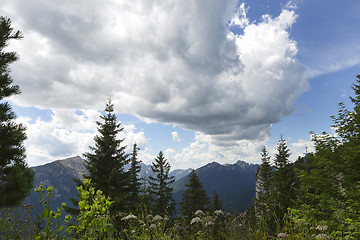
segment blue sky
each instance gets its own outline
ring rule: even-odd
[[[39,1],[13,0],[2,5],[0,15],[11,18],[14,28],[22,31],[25,39],[11,43],[8,49],[17,51],[21,59],[11,66],[14,81],[22,90],[22,94],[9,99],[20,122],[27,126],[27,160],[30,166],[40,165],[55,160],[83,154],[93,142],[97,121],[109,95],[113,97],[118,118],[126,129],[121,135],[129,147],[135,142],[141,147],[140,158],[149,165],[161,149],[174,168],[199,167],[209,162],[232,163],[241,160],[253,163],[260,163],[260,149],[266,144],[272,156],[281,134],[287,140],[294,159],[312,147],[309,132],[313,131],[319,134],[323,131],[332,132],[330,115],[337,114],[337,104],[343,101],[351,108],[348,98],[352,93],[351,86],[360,71],[360,2],[351,0],[338,1],[334,0],[247,1],[225,0],[193,1],[133,1],[125,3],[111,0],[103,1]]]

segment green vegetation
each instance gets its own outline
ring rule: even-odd
[[[141,184],[142,186],[141,180],[139,176],[139,174],[141,170],[140,162],[138,159],[138,153],[139,147],[138,149],[136,142],[133,146],[133,151],[131,157],[130,165],[130,169],[128,171],[129,181],[128,185],[129,201],[129,210],[133,212],[137,210],[140,205],[140,197]]]
[[[92,178],[92,184],[96,189],[100,189],[105,195],[111,197],[115,203],[111,206],[111,211],[114,215],[122,211],[126,210],[127,203],[129,195],[127,189],[129,179],[124,169],[125,165],[129,162],[128,156],[125,152],[125,146],[121,146],[124,139],[117,139],[117,135],[124,130],[117,121],[116,115],[114,113],[114,107],[109,98],[104,111],[106,113],[101,116],[102,121],[97,121],[99,135],[94,137],[95,147],[90,147],[91,152],[85,153],[85,165],[90,175],[85,177]]]
[[[152,170],[155,175],[155,177],[150,176],[149,178],[150,190],[153,204],[152,205],[153,212],[156,214],[165,215],[172,215],[174,212],[174,202],[172,198],[172,194],[173,188],[169,187],[175,180],[175,178],[169,176],[170,168],[171,168],[170,164],[167,160],[163,155],[162,151],[160,151],[159,154],[153,163],[151,167]]]
[[[181,207],[180,213],[186,218],[184,219],[189,219],[193,216],[195,212],[200,210],[205,212],[208,211],[209,207],[210,201],[205,190],[204,190],[202,185],[197,175],[195,170],[193,170],[190,174],[189,182],[185,185],[187,187],[186,188],[183,194],[182,202],[180,203]]]
[[[17,60],[19,56],[14,52],[4,52],[4,48],[8,46],[10,40],[18,40],[22,38],[22,35],[20,31],[13,31],[10,19],[0,17],[0,207],[16,206],[27,196],[32,188],[33,178],[34,180],[33,172],[28,167],[25,161],[25,148],[23,144],[24,140],[26,139],[25,128],[22,124],[17,124],[15,121],[16,116],[8,102],[2,99],[21,93],[18,85],[12,85],[13,81],[10,75],[10,70],[9,65]]]

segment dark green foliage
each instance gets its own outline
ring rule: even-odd
[[[94,140],[95,142],[95,146],[90,148],[91,152],[84,154],[86,167],[89,172],[89,176],[85,176],[92,179],[92,184],[96,189],[100,189],[105,195],[110,197],[114,202],[110,211],[113,213],[126,210],[126,206],[128,197],[127,191],[128,181],[128,177],[123,167],[129,162],[128,156],[125,152],[125,146],[121,146],[124,139],[117,139],[117,135],[124,130],[120,126],[114,113],[114,107],[109,98],[105,110],[105,114],[101,116],[102,122],[97,121],[99,135],[95,136]]]
[[[164,158],[162,151],[160,151],[158,156],[152,164],[151,168],[155,176],[156,177],[149,176],[149,182],[152,195],[154,197],[153,210],[155,214],[164,215],[172,215],[174,212],[174,203],[172,195],[173,188],[169,186],[175,181],[175,178],[169,176],[169,172],[171,167],[169,162]]]
[[[130,163],[131,165],[129,170],[128,171],[129,183],[128,188],[129,198],[129,202],[128,207],[129,205],[129,210],[132,212],[136,211],[139,205],[141,185],[142,185],[141,180],[139,175],[141,170],[141,166],[139,164],[142,162],[138,160],[138,155],[139,147],[138,149],[136,142],[133,147],[133,151],[131,157]]]
[[[258,169],[256,175],[256,191],[255,208],[257,215],[265,217],[265,218],[270,214],[271,200],[272,181],[272,172],[273,172],[272,168],[270,164],[270,157],[265,146],[264,146],[261,153],[261,164]]]
[[[216,211],[217,210],[221,210],[222,208],[222,206],[221,201],[216,189],[215,188],[213,195],[211,205],[211,209],[212,213]]]
[[[360,76],[357,76],[356,82],[353,86],[355,97],[350,98],[354,105],[354,109],[350,110],[346,109],[344,103],[339,104],[338,116],[331,116],[334,122],[333,126],[337,136],[332,136],[326,133],[319,135],[313,135],[313,140],[315,147],[315,152],[307,155],[301,162],[298,172],[300,183],[296,209],[297,216],[317,224],[326,222],[327,227],[329,232],[332,232],[334,237],[344,239],[358,239],[360,236],[360,220],[359,216],[360,208],[360,153]]]
[[[13,206],[18,205],[30,192],[34,178],[33,173],[28,167],[25,161],[25,148],[23,143],[26,138],[25,131],[25,127],[21,124],[15,123],[15,115],[11,108],[10,104],[2,99],[21,93],[18,85],[11,85],[13,81],[10,75],[10,70],[9,65],[18,59],[16,52],[4,52],[4,48],[8,46],[10,40],[17,40],[22,38],[21,32],[19,31],[14,32],[12,27],[11,29],[11,20],[0,16],[0,207]]]
[[[81,197],[79,193],[76,193],[77,198],[73,197],[69,197],[69,199],[73,206],[75,206],[76,207],[69,206],[65,206],[64,209],[67,213],[73,215],[71,216],[76,216],[80,213],[80,209],[78,208],[78,204],[80,197]],[[84,187],[84,186],[81,180],[77,178],[72,178],[77,187],[81,187],[80,186]]]
[[[332,116],[334,123],[333,127],[336,129],[336,133],[340,136],[339,140],[341,143],[335,151],[339,154],[339,160],[336,164],[339,169],[343,174],[343,183],[346,190],[354,191],[356,189],[348,189],[350,186],[354,187],[354,182],[360,181],[360,136],[360,75],[358,75],[355,84],[353,84],[352,88],[356,96],[350,98],[354,106],[354,110],[347,110],[342,102],[339,105],[338,117]]]
[[[200,181],[195,170],[193,170],[190,174],[189,182],[185,185],[187,187],[186,188],[183,194],[182,202],[180,202],[181,209],[180,212],[186,218],[190,219],[197,210],[201,210],[204,212],[208,211],[208,206],[210,202],[206,192],[203,188],[203,186]]]
[[[282,137],[278,144],[277,148],[277,152],[275,155],[274,166],[275,170],[272,176],[272,182],[273,188],[271,192],[271,196],[273,203],[272,209],[273,209],[275,213],[277,218],[282,222],[284,215],[287,211],[287,207],[291,207],[292,202],[295,198],[295,173],[292,165],[289,160],[289,156],[291,155],[290,151],[287,146],[286,142]]]

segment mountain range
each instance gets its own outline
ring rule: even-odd
[[[198,176],[209,196],[211,198],[215,189],[216,189],[222,202],[223,209],[230,211],[244,211],[247,207],[251,205],[255,196],[255,176],[258,165],[254,164],[250,164],[242,161],[239,161],[234,164],[230,164],[222,165],[216,162],[210,163],[200,168],[196,169]],[[58,207],[64,202],[71,206],[70,197],[75,197],[77,192],[75,183],[72,178],[82,179],[84,174],[88,173],[84,165],[84,160],[80,156],[69,158],[63,160],[59,160],[40,166],[32,167],[35,173],[34,188],[42,185],[45,189],[49,186],[53,186],[53,191],[51,195],[50,204],[51,209]],[[179,203],[189,178],[189,173],[193,170],[189,168],[185,170],[179,169],[171,171],[169,175],[175,177],[175,182],[172,187],[174,188],[173,195],[175,202]],[[34,213],[40,212],[39,194],[32,191],[30,195],[24,200],[24,203],[30,203],[34,205]],[[151,166],[141,163],[141,168],[140,177],[146,179],[152,174]]]
[[[257,169],[259,165],[255,164],[250,164],[240,160],[233,164],[222,165],[216,162],[213,162],[201,167],[196,170],[199,179],[207,193],[208,197],[211,199],[215,190],[216,190],[221,200],[223,209],[224,209],[230,212],[239,211],[244,211],[247,207],[251,206],[255,197],[255,177]],[[180,202],[182,198],[182,194],[185,189],[185,185],[189,179],[189,175],[188,175],[181,178],[174,183],[174,187],[173,196],[176,203]]]

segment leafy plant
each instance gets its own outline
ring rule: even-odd
[[[37,235],[35,239],[37,240],[44,239],[60,239],[61,233],[65,226],[60,223],[60,219],[62,211],[62,210],[66,204],[64,203],[62,204],[61,209],[57,207],[57,211],[50,210],[50,203],[51,193],[53,190],[53,188],[49,186],[46,190],[46,194],[44,197],[44,189],[42,185],[39,186],[39,187],[35,189],[35,192],[38,192],[40,195],[40,204],[41,208],[40,215],[41,227],[40,225],[41,230],[39,234]],[[55,231],[54,232],[53,225],[53,220],[56,220],[57,224]],[[46,195],[46,200],[45,198]]]
[[[94,238],[97,239],[113,239],[114,237],[115,228],[112,222],[109,214],[109,210],[113,202],[109,198],[105,196],[101,190],[95,190],[95,188],[91,186],[91,179],[84,179],[83,182],[84,187],[82,186],[76,187],[80,195],[80,200],[78,203],[80,212],[77,216],[74,224],[70,225],[67,229],[67,234],[73,236],[77,238],[90,239]],[[70,220],[73,218],[68,214],[65,218],[67,223],[71,224]]]

